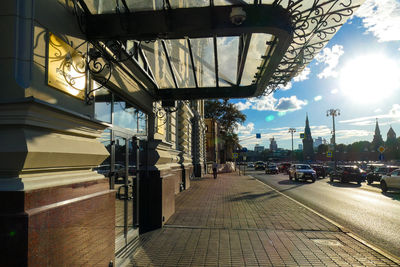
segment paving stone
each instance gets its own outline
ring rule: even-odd
[[[208,176],[201,179],[191,181],[191,187],[187,190],[180,193],[176,198],[176,211],[163,228],[140,236],[141,247],[130,258],[130,266],[399,266],[380,254],[342,232],[334,225],[307,209],[272,190],[251,177],[234,174],[222,174],[215,180]],[[335,246],[329,243],[315,240],[334,240]]]

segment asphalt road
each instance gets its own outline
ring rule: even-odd
[[[315,183],[290,181],[287,175],[280,174],[274,175],[268,175],[261,171],[248,171],[245,173],[254,177],[311,208],[348,229],[370,243],[400,258],[400,191],[382,194],[378,183],[371,185],[364,183],[360,186],[355,183],[343,184],[336,182],[331,183],[328,178],[322,179],[318,179]]]

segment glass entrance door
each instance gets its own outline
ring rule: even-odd
[[[127,244],[138,235],[138,225],[136,222],[136,214],[137,210],[136,205],[138,196],[136,193],[136,183],[138,175],[137,168],[138,151],[132,139],[125,136],[114,135],[114,170],[113,174],[114,178],[114,189],[116,190],[115,217],[116,250],[118,250]]]

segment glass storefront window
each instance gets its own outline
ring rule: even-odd
[[[115,125],[119,127],[129,129],[135,131],[137,131],[137,116],[135,116],[137,113],[135,108],[125,101],[121,99],[116,99],[114,102],[114,118],[113,125]]]
[[[108,90],[104,89],[99,89],[101,90],[95,91],[95,117],[96,119],[104,122],[111,123],[112,105],[112,95]],[[97,84],[94,86],[98,86]]]

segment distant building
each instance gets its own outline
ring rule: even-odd
[[[264,151],[265,147],[263,146],[258,145],[260,144],[256,144],[254,148],[255,153],[256,152],[260,152]]]
[[[391,126],[390,127],[390,128],[387,134],[387,138],[386,143],[396,142],[394,141],[396,141],[396,134]]]
[[[219,128],[216,119],[207,118],[204,120],[206,127],[206,161],[209,162],[215,162],[213,161],[221,162],[219,161],[220,151],[218,141],[218,132],[219,134],[218,128]]]
[[[378,119],[376,119],[376,124],[375,131],[372,143],[371,143],[373,152],[374,151],[378,151],[377,150],[380,146],[384,145],[384,142],[382,137],[380,131],[378,123]]]
[[[314,142],[313,146],[314,148],[318,148],[320,145],[324,143],[324,141],[327,142],[323,139],[321,138],[323,137],[319,137],[315,139],[314,138]]]
[[[309,124],[308,115],[306,115],[306,124],[304,132],[303,145],[303,156],[304,160],[313,160],[314,158],[313,140]]]
[[[302,144],[298,144],[298,150],[303,150],[303,145]]]
[[[270,147],[269,147],[271,151],[277,151],[278,148],[277,143],[274,138],[273,136],[270,140]]]

